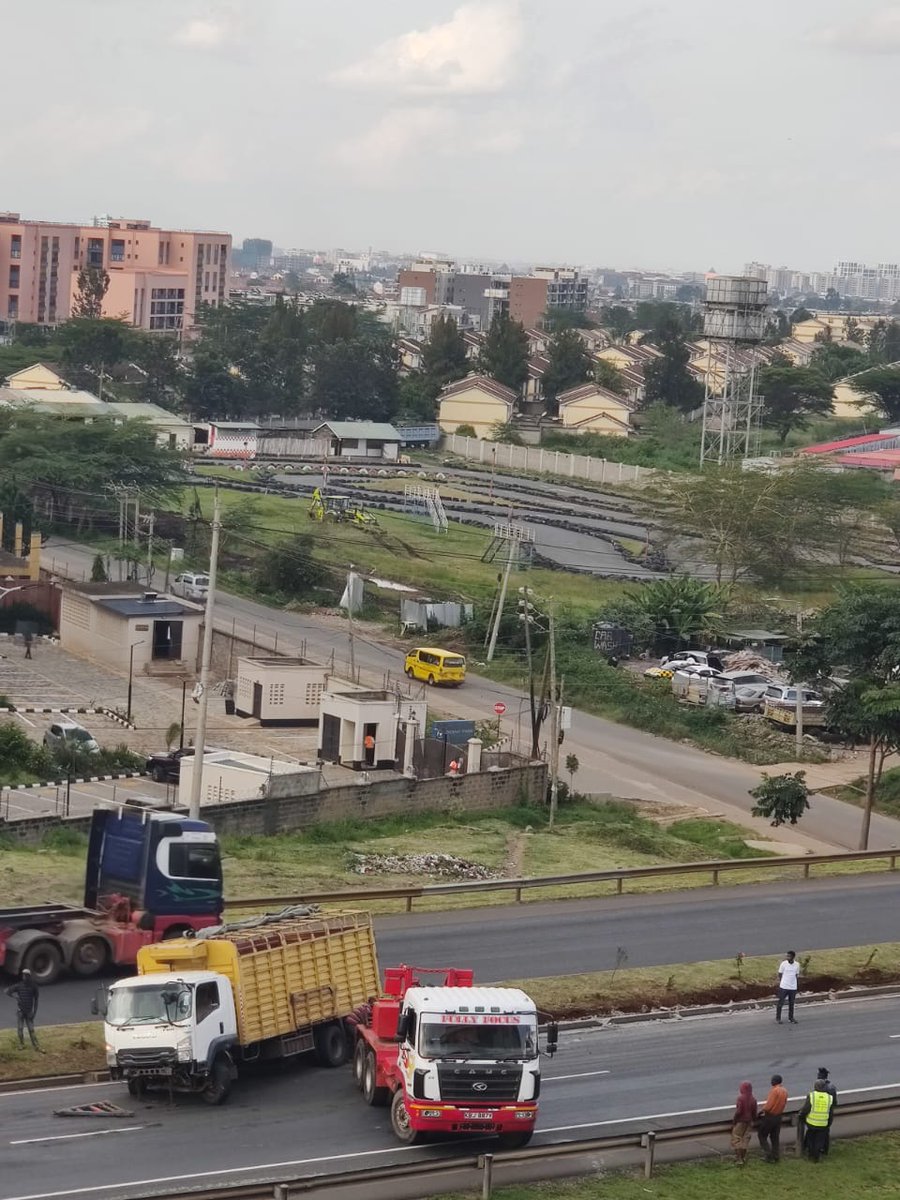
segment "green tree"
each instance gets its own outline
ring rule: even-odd
[[[553,405],[560,394],[590,378],[592,365],[592,361],[582,338],[575,329],[562,329],[550,338],[547,353],[549,362],[543,377],[543,391],[547,401]]]
[[[528,371],[528,340],[522,323],[511,320],[507,313],[501,311],[493,318],[479,357],[479,369],[497,381],[518,393],[527,379]]]
[[[660,356],[647,363],[644,370],[645,386],[644,406],[649,407],[656,404],[668,405],[683,411],[690,411],[702,404],[704,396],[704,386],[689,372],[690,353],[683,339],[676,334],[659,343]]]
[[[622,372],[615,364],[603,359],[595,359],[592,365],[594,381],[600,386],[620,396],[626,396],[628,392],[628,385]]]
[[[842,299],[840,294],[834,287],[829,287],[826,291],[824,299],[824,307],[829,311],[835,311],[840,309],[842,304]]]
[[[639,327],[634,314],[629,308],[621,305],[612,305],[602,310],[600,316],[600,323],[602,327],[608,330],[612,338],[617,341],[624,341],[628,335]]]
[[[867,359],[860,349],[826,341],[817,346],[810,359],[809,367],[829,381],[833,383],[865,368]]]
[[[718,584],[708,583],[687,575],[657,580],[642,586],[641,591],[629,593],[628,598],[637,612],[643,615],[652,627],[654,642],[660,650],[670,651],[687,647],[697,639],[710,640],[721,634],[730,600],[730,591]]]
[[[135,343],[135,331],[122,320],[97,317],[92,318],[78,317],[65,322],[57,332],[57,341],[61,349],[62,367],[69,381],[81,387],[94,391],[98,390],[101,378],[131,359]]]
[[[291,538],[283,540],[264,553],[257,566],[255,573],[256,584],[262,591],[287,597],[292,600],[303,599],[322,583],[326,573],[324,568],[313,556],[316,541],[309,534],[298,534]]]
[[[340,294],[352,295],[356,295],[358,290],[351,276],[345,273],[337,272],[332,275],[332,284],[336,292]]]
[[[541,328],[552,333],[556,333],[569,329],[589,329],[594,327],[594,323],[583,309],[553,307],[547,310],[542,316],[539,323]]]
[[[795,825],[809,807],[809,790],[805,780],[805,772],[801,771],[792,774],[770,776],[764,773],[762,782],[749,793],[756,801],[751,810],[753,816],[769,819],[772,826],[776,827],[788,823]]]
[[[791,337],[791,324],[787,314],[781,308],[773,311],[766,325],[765,336],[766,342],[771,345],[777,345],[786,338]]]
[[[131,361],[143,372],[139,392],[142,399],[176,410],[181,402],[179,386],[183,377],[178,357],[178,345],[175,337],[164,334],[146,334],[135,331],[131,349]]]
[[[849,382],[852,389],[859,394],[861,404],[870,398],[876,410],[888,421],[894,423],[900,421],[900,366],[879,366],[863,372],[850,378]]]
[[[759,372],[759,391],[763,399],[762,421],[766,427],[775,430],[783,445],[792,429],[804,429],[808,426],[812,417],[829,415],[833,412],[834,390],[830,382],[811,369],[791,366],[767,366]]]
[[[425,376],[421,371],[414,371],[400,377],[398,383],[397,415],[399,419],[411,421],[434,421],[436,405],[431,385]]]
[[[862,345],[865,340],[865,333],[858,319],[853,316],[848,316],[844,321],[844,327],[843,331],[845,339],[855,344]]]
[[[814,315],[807,307],[800,306],[791,313],[789,320],[791,326],[799,324],[812,319]]]
[[[447,314],[440,314],[432,324],[429,337],[422,347],[422,370],[433,403],[443,387],[464,377],[469,369],[465,342],[454,318]]]
[[[102,553],[97,553],[94,557],[92,564],[91,577],[91,582],[108,582],[108,575],[105,560]]]
[[[284,283],[287,290],[292,293],[296,294],[301,290],[302,282],[298,273],[294,271],[287,271],[284,276]]]
[[[102,267],[88,266],[80,270],[77,277],[77,289],[72,306],[72,316],[76,318],[89,319],[98,319],[102,317],[103,302],[110,285],[110,276]]]
[[[338,419],[363,418],[382,421],[391,419],[397,410],[398,398],[397,355],[388,341],[373,342],[363,338],[320,346],[314,353],[311,397],[314,408]]]

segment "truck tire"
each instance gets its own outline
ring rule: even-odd
[[[73,948],[69,965],[74,974],[84,978],[91,977],[102,971],[107,965],[109,958],[109,947],[102,937],[86,937],[77,942]]]
[[[377,1085],[377,1070],[376,1057],[373,1051],[367,1048],[363,1076],[363,1096],[366,1103],[374,1107],[385,1107],[389,1101],[389,1092],[387,1088]]]
[[[366,1057],[368,1053],[368,1048],[366,1042],[360,1038],[357,1042],[354,1050],[352,1067],[354,1083],[358,1090],[363,1091],[364,1085]]]
[[[208,1080],[201,1092],[201,1096],[205,1103],[214,1106],[220,1105],[226,1101],[230,1093],[232,1084],[231,1071],[227,1057],[221,1054],[214,1060]]]
[[[42,939],[32,943],[26,950],[22,956],[20,964],[20,970],[28,969],[31,973],[35,983],[40,986],[46,986],[55,982],[61,973],[63,966],[63,955],[59,945],[52,939]]]
[[[320,1066],[333,1068],[343,1065],[347,1060],[348,1047],[346,1034],[342,1022],[331,1022],[316,1027],[313,1034],[316,1060]]]
[[[127,1088],[130,1096],[137,1099],[145,1097],[147,1086],[145,1079],[140,1078],[132,1078],[127,1081]]]
[[[405,1104],[404,1092],[401,1086],[394,1093],[391,1104],[391,1123],[394,1134],[402,1142],[407,1145],[420,1144],[424,1139],[425,1134],[412,1128]]]
[[[530,1142],[533,1135],[533,1130],[511,1133],[505,1133],[498,1135],[499,1146],[502,1151],[513,1151],[521,1148],[525,1146]]]

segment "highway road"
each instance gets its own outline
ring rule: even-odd
[[[752,802],[749,792],[759,782],[762,770],[730,759],[719,757],[576,710],[572,730],[565,735],[564,754],[575,753],[580,761],[578,784],[581,791],[703,808],[756,830],[759,837],[775,837],[816,852],[858,847],[860,810],[828,796],[816,795],[800,829],[773,831],[767,822],[750,817]],[[348,670],[349,640],[345,625],[306,614],[289,613],[220,591],[216,599],[216,623],[243,636],[277,640],[279,649],[301,648],[307,657],[327,662],[333,653],[337,669]],[[508,711],[501,721],[502,732],[511,738],[513,748],[531,748],[527,729],[527,701],[522,690],[488,680],[472,672],[461,690],[441,691],[432,702],[448,715],[494,720],[493,707],[498,700],[507,704]],[[384,641],[356,636],[355,660],[364,680],[375,686],[407,686],[402,674],[403,649],[390,644],[386,635]],[[67,569],[73,578],[89,577],[94,550],[69,541],[51,538],[44,554],[47,561],[56,563],[55,570]],[[870,848],[900,847],[900,820],[875,814],[872,821]]]
[[[250,1076],[238,1082],[228,1104],[213,1111],[193,1097],[178,1098],[172,1108],[160,1097],[133,1102],[119,1083],[0,1096],[0,1200],[64,1200],[77,1197],[127,1200],[169,1188],[234,1183],[339,1171],[463,1153],[493,1145],[488,1139],[472,1139],[438,1147],[402,1148],[393,1140],[386,1109],[367,1109],[352,1084],[349,1068],[328,1072],[301,1063],[289,1069]],[[810,1006],[797,1026],[775,1026],[770,1010],[631,1025],[562,1034],[559,1055],[545,1064],[537,1145],[728,1117],[741,1079],[751,1079],[758,1095],[764,1095],[772,1072],[782,1073],[792,1098],[806,1093],[820,1065],[826,1065],[844,1099],[895,1093],[900,1087],[900,1021],[895,998]],[[135,1114],[127,1119],[64,1121],[51,1115],[54,1109],[99,1100],[112,1100]]]
[[[749,955],[780,954],[793,947],[800,955],[822,949],[896,940],[900,877],[877,874],[816,880],[591,899],[385,916],[374,921],[381,967],[404,962],[422,965],[470,965],[482,983],[613,969],[618,946],[626,949],[628,967],[654,966],[734,957],[740,950]],[[41,991],[39,1022],[51,1024],[90,1019],[89,1007],[97,981],[66,981]],[[0,997],[0,1028],[14,1025],[14,1005]]]

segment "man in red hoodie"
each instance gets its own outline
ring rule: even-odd
[[[731,1137],[731,1144],[735,1154],[735,1166],[745,1166],[753,1123],[757,1116],[757,1101],[753,1095],[751,1082],[741,1082],[734,1115]]]

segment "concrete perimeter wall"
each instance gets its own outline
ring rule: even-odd
[[[290,794],[203,807],[202,815],[221,836],[265,836],[305,829],[316,824],[349,819],[372,820],[389,815],[427,811],[450,812],[482,812],[497,811],[526,803],[541,804],[546,796],[547,765],[536,763],[456,777],[447,776],[423,781],[397,778],[325,789],[309,795]],[[89,817],[67,818],[48,816],[0,822],[0,836],[25,846],[38,846],[46,834],[60,829],[88,832]]]
[[[506,443],[450,434],[443,437],[442,446],[447,451],[482,464],[524,471],[547,473],[602,484],[626,483],[639,485],[647,483],[657,472],[635,465],[613,462],[604,459],[531,446],[518,446]]]

